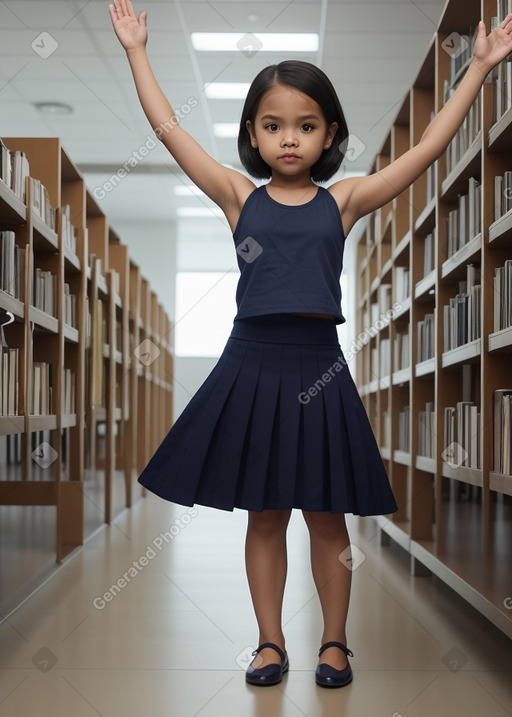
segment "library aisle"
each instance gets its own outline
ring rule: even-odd
[[[87,540],[83,549],[65,560],[55,574],[0,625],[0,714],[4,717],[36,714],[40,717],[129,717],[134,716],[218,717],[230,714],[261,716],[429,717],[435,716],[502,717],[512,714],[512,656],[509,639],[437,578],[411,577],[408,554],[394,542],[381,546],[381,533],[374,519],[348,518],[351,541],[362,552],[354,570],[348,636],[355,681],[342,689],[328,690],[315,685],[314,676],[322,627],[320,608],[310,570],[308,533],[300,511],[293,511],[288,530],[289,567],[282,619],[291,668],[280,685],[266,688],[247,685],[244,673],[258,634],[245,575],[244,550],[246,511],[229,513],[199,506],[188,508],[163,502],[150,494]]]

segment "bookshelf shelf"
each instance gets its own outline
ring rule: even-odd
[[[384,446],[380,448],[380,452],[383,459],[386,460],[390,460],[391,456],[391,450],[388,446]]]
[[[22,320],[24,318],[25,310],[24,304],[20,301],[6,292],[0,289],[0,308],[6,311],[9,311]]]
[[[446,352],[442,353],[442,368],[446,368],[470,362],[476,362],[480,360],[481,354],[481,339],[477,339],[473,341]]]
[[[410,244],[412,233],[410,230],[400,241],[397,245],[393,252],[392,258],[390,264],[397,261],[397,260],[406,249],[408,249]]]
[[[16,181],[17,194],[0,179],[0,231],[7,231],[19,259],[9,284],[20,290],[17,298],[0,289],[0,310],[11,312],[16,319],[4,328],[10,352],[17,352],[18,381],[9,385],[9,395],[17,395],[17,410],[3,416],[0,402],[0,524],[12,527],[8,545],[22,549],[27,544],[22,525],[16,526],[16,516],[41,516],[34,509],[45,507],[44,527],[54,533],[44,537],[47,545],[54,545],[53,560],[58,563],[84,543],[85,538],[145,494],[136,479],[172,424],[172,341],[161,340],[170,336],[171,323],[148,283],[86,187],[85,182],[57,138],[1,138],[4,145],[25,173],[26,206],[21,200],[19,177]],[[156,381],[150,384],[144,366],[132,359],[133,351],[144,337],[144,329],[157,346],[161,357],[152,369]],[[9,587],[18,594],[35,587],[39,573],[23,572],[25,583],[15,584],[18,576],[6,567],[0,591],[0,612],[9,599]],[[28,546],[37,552],[38,545]]]
[[[431,301],[431,290],[435,289],[436,277],[436,271],[432,270],[429,274],[418,281],[415,287],[414,297],[416,301],[423,299]]]
[[[488,348],[489,352],[505,352],[509,353],[512,352],[512,327],[509,327],[493,333],[488,336]]]
[[[404,315],[410,312],[411,304],[411,298],[409,295],[402,303],[400,308],[396,311],[393,318],[396,322],[396,320],[404,317]]]
[[[411,371],[410,367],[396,371],[392,373],[392,385],[401,385],[406,383],[410,381],[411,377]]]
[[[2,215],[2,219],[3,223],[6,228],[22,224],[26,222],[27,216],[26,206],[16,194],[0,178],[0,211]]]
[[[393,451],[393,458],[394,462],[406,466],[411,466],[411,457],[410,453],[398,450]]]
[[[422,471],[434,474],[436,473],[436,460],[429,457],[418,455],[416,457],[416,465],[415,463],[417,469]]]
[[[435,372],[436,368],[436,361],[435,357],[418,363],[415,366],[415,376],[420,377],[433,376]]]
[[[512,496],[512,476],[498,473],[491,471],[490,474],[490,490],[510,496]]]
[[[425,236],[431,232],[435,225],[436,199],[434,196],[427,204],[416,221],[414,227],[414,232],[421,236]]]
[[[489,228],[489,244],[491,244],[495,247],[510,247],[512,243],[512,210],[510,210],[492,224]]]
[[[508,109],[497,122],[490,127],[488,135],[487,147],[490,152],[497,152],[506,150],[510,150],[512,143],[512,109]]]
[[[479,173],[481,168],[482,138],[481,133],[479,133],[469,149],[458,163],[442,183],[441,188],[441,198],[447,201],[452,201],[456,199],[458,194],[466,190],[468,179],[475,174]]]
[[[452,282],[454,278],[462,278],[465,274],[465,268],[466,264],[479,257],[481,250],[481,235],[477,235],[448,259],[443,262],[442,266],[441,277],[443,280],[448,279]]]
[[[435,573],[512,638],[512,613],[502,604],[510,577],[503,567],[512,563],[512,476],[497,471],[494,466],[508,467],[507,438],[507,390],[512,394],[512,326],[496,331],[494,327],[507,325],[510,294],[499,294],[508,283],[512,251],[512,211],[502,199],[501,212],[495,197],[495,186],[508,186],[512,147],[512,110],[508,109],[497,122],[493,121],[498,98],[506,95],[490,75],[453,144],[411,187],[394,201],[390,227],[386,223],[389,207],[370,214],[361,233],[357,251],[358,267],[357,332],[365,332],[372,323],[372,309],[386,284],[392,284],[396,296],[396,279],[406,271],[410,296],[393,321],[358,352],[356,379],[398,502],[397,514],[376,519],[382,531],[410,553],[412,574]],[[499,15],[498,0],[447,0],[441,21],[418,74],[370,168],[375,173],[419,142],[432,116],[441,109],[449,95],[447,89],[461,78],[468,66],[469,57],[453,58],[443,48],[443,43],[454,31],[469,40],[480,19]],[[383,226],[392,238],[392,252],[376,261],[375,252]],[[412,366],[392,373],[390,386],[384,386],[373,377],[382,364],[393,367]],[[469,316],[468,331],[461,332],[453,310],[460,307],[459,317]],[[444,344],[454,346],[456,336],[475,339],[445,353]],[[417,363],[418,357],[432,357]]]
[[[483,474],[481,470],[462,466],[453,466],[446,462],[443,462],[442,473],[443,477],[452,479],[471,485],[482,487],[483,483]]]

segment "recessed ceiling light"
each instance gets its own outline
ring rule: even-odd
[[[41,112],[46,114],[57,115],[64,115],[73,113],[73,108],[68,104],[60,102],[37,102],[33,103],[37,110]]]
[[[213,82],[205,86],[204,90],[206,97],[213,99],[245,99],[251,83],[229,83]]]
[[[252,55],[259,51],[278,52],[288,52],[292,51],[317,52],[319,38],[317,33],[259,33],[255,35],[248,33],[209,33],[195,32],[190,34],[194,50],[203,51],[238,51]]]

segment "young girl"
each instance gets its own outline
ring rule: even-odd
[[[351,582],[350,545],[343,514],[370,515],[389,514],[397,508],[371,427],[337,339],[336,325],[345,321],[341,311],[340,277],[345,239],[357,220],[389,202],[411,184],[444,152],[464,119],[490,70],[512,51],[512,14],[488,36],[481,21],[472,62],[454,94],[426,129],[419,143],[384,169],[369,176],[343,179],[324,189],[316,184],[332,177],[342,163],[348,136],[347,124],[333,86],[323,72],[307,62],[289,61],[265,67],[252,82],[243,110],[238,143],[241,162],[253,178],[271,180],[258,188],[248,177],[213,160],[180,125],[150,68],[145,48],[147,11],[136,18],[130,0],[118,0],[109,9],[114,30],[127,54],[140,101],[151,126],[188,177],[222,209],[233,232],[240,274],[236,295],[238,309],[230,336],[217,364],[181,414],[139,477],[141,484],[166,500],[191,506],[196,503],[225,510],[247,509],[248,521],[245,554],[248,580],[259,629],[257,655],[246,671],[246,681],[259,685],[279,684],[289,665],[280,619],[287,568],[286,531],[292,508],[302,509],[310,535],[312,571],[321,604],[324,626],[315,679],[320,686],[341,687],[352,680],[345,630]]]

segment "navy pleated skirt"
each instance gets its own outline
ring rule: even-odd
[[[289,314],[276,314],[235,320],[231,334],[216,365],[175,422],[139,477],[139,482],[150,491],[171,502],[189,506],[198,504],[225,510],[298,509],[362,515],[387,514],[396,511],[397,507],[369,420],[340,348],[335,322],[329,319]]]

